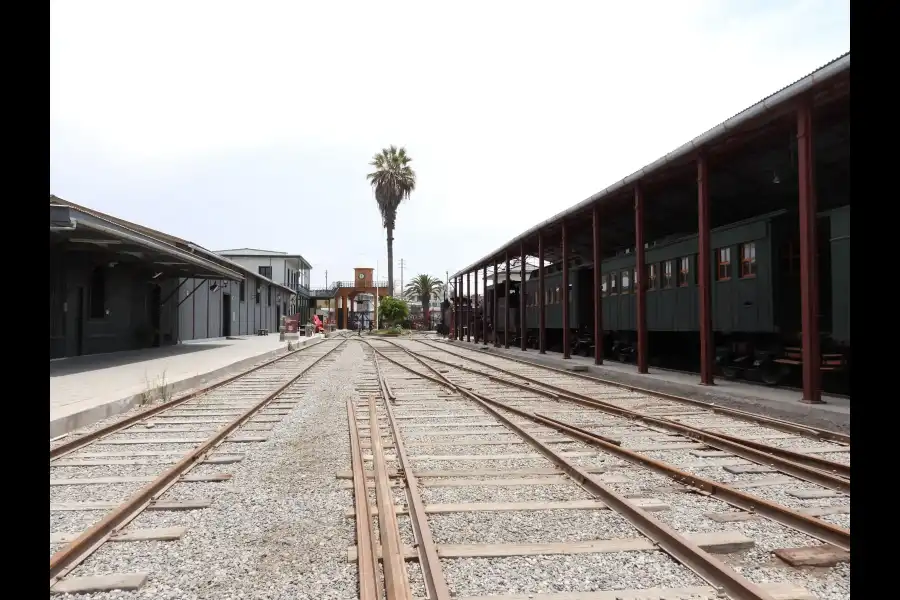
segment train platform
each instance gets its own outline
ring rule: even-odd
[[[801,402],[801,392],[795,389],[763,386],[740,381],[731,381],[716,377],[714,386],[701,386],[698,374],[651,367],[648,374],[637,374],[635,365],[609,361],[600,366],[595,365],[592,357],[573,356],[569,359],[563,359],[560,353],[548,352],[543,355],[531,349],[524,352],[518,348],[496,348],[491,344],[484,351],[492,354],[525,360],[552,367],[569,370],[577,369],[590,375],[617,383],[657,392],[681,396],[701,401],[717,403],[752,412],[763,412],[775,417],[806,422],[827,428],[849,430],[850,414],[850,398],[823,394],[824,404],[811,405]],[[470,342],[450,340],[451,345],[481,350],[485,345]]]
[[[165,385],[168,397],[243,370],[286,351],[288,342],[279,340],[279,333],[265,336],[246,336],[197,342],[187,342],[174,346],[133,351],[83,356],[50,361],[50,438],[56,437],[128,410],[140,403],[148,393]],[[298,343],[305,345],[323,336],[318,334],[309,338],[301,337]]]

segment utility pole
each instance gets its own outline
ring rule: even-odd
[[[404,271],[405,263],[404,259],[401,258],[400,263],[401,279],[400,294],[402,295],[404,288]]]

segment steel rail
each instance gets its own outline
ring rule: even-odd
[[[668,526],[652,517],[649,513],[638,507],[610,488],[590,476],[587,472],[556,452],[493,407],[494,402],[470,390],[456,385],[456,389],[499,420],[555,463],[570,477],[585,489],[603,501],[613,510],[624,517],[661,549],[711,584],[724,590],[735,600],[774,600],[773,596]],[[425,366],[437,376],[445,386],[450,381],[435,369],[404,348],[408,355]],[[412,369],[381,354],[388,360],[414,373]]]
[[[205,442],[187,454],[177,463],[135,493],[127,500],[50,557],[50,587],[78,565],[120,528],[132,520],[160,494],[176,483],[183,473],[191,468],[212,449],[257,412],[275,399],[321,361],[346,343],[343,339],[339,344],[314,360],[291,379],[243,413],[217,431]]]
[[[769,466],[774,466],[784,473],[828,488],[846,493],[850,493],[849,466],[817,457],[770,446],[738,437],[708,432],[704,430],[618,406],[580,393],[574,392],[490,365],[483,365],[500,370],[506,375],[521,379],[534,385],[525,385],[488,373],[429,356],[425,359],[485,377],[501,383],[547,396],[559,400],[564,400],[590,407],[627,419],[641,421],[654,425],[732,453],[748,460]]]
[[[187,401],[210,392],[254,372],[269,366],[305,350],[315,347],[323,343],[324,339],[287,353],[206,387],[157,405],[74,439],[60,444],[50,449],[50,461],[55,460],[84,447],[97,440],[122,430],[146,418],[175,407]]]
[[[597,384],[607,385],[653,396],[668,400],[689,404],[704,408],[718,414],[728,415],[732,417],[766,425],[782,431],[850,445],[850,436],[832,431],[799,424],[742,410],[719,406],[713,403],[661,392],[601,378],[593,375],[588,375],[501,354],[497,354],[478,349],[472,351],[515,362],[588,381]],[[414,340],[432,348],[446,352],[467,360],[495,368],[501,368],[494,365],[477,360],[437,346],[428,341]],[[455,346],[451,341],[446,343]]]
[[[391,395],[384,398],[384,406],[387,412],[390,426],[394,439],[394,447],[401,471],[406,481],[406,490],[409,503],[409,512],[413,528],[418,542],[417,547],[429,600],[450,600],[451,596],[439,559],[436,545],[429,527],[424,504],[418,490],[418,482],[415,476],[401,436],[401,432],[391,406],[391,401],[395,399],[390,389],[387,379],[378,362],[377,352],[374,356],[377,375],[384,388]]]
[[[384,456],[377,410],[377,405],[374,396],[368,399],[370,441],[374,472],[376,499],[378,507],[379,531],[380,536],[386,600],[411,600],[412,596],[407,575],[397,520],[393,495]],[[378,380],[383,397],[388,398],[382,381]]]
[[[382,583],[378,577],[377,558],[377,548],[372,529],[372,517],[368,497],[366,476],[355,411],[352,400],[348,398],[347,405],[350,438],[352,471],[355,507],[358,556],[359,585],[360,589],[359,596],[360,600],[381,600],[383,590]]]
[[[560,420],[527,412],[501,403],[495,400],[489,400],[494,404],[533,421],[546,425],[586,442],[591,443],[621,458],[647,467],[682,484],[689,485],[730,504],[748,511],[758,513],[795,530],[848,551],[850,547],[850,531],[792,510],[786,507],[752,495],[718,482],[689,473],[667,463],[646,457],[636,452],[621,447],[596,434]],[[407,350],[410,356],[444,379],[435,369]],[[467,389],[456,384],[456,389],[463,391]],[[449,365],[460,369],[459,365]]]

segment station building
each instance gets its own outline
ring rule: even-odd
[[[183,342],[278,331],[280,319],[296,301],[295,290],[234,261],[188,241],[50,195],[50,359],[175,345]]]
[[[275,251],[247,248],[214,251],[215,253],[228,259],[255,273],[263,276],[293,290],[295,302],[288,307],[288,315],[300,314],[300,323],[306,323],[315,314],[310,299],[310,272],[312,268],[308,261],[301,255]]]

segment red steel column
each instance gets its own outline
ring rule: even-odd
[[[638,345],[638,372],[642,374],[648,373],[648,358],[646,318],[646,288],[644,235],[643,224],[644,202],[642,188],[638,184],[635,188],[635,229],[636,265],[633,285],[635,286],[637,308],[636,312]]]
[[[473,337],[474,344],[477,344],[479,339],[478,334],[478,321],[476,313],[473,305],[472,308]],[[473,298],[472,302],[477,303],[478,289],[478,268],[473,273],[474,291]]]
[[[510,261],[509,252],[507,251],[505,255],[505,299],[504,322],[505,326],[504,333],[504,348],[509,349],[510,311]]]
[[[562,315],[563,359],[570,359],[569,294],[569,256],[568,251],[567,228],[565,220],[561,224],[562,275]]]
[[[595,364],[603,365],[603,332],[602,309],[601,237],[600,228],[600,214],[599,205],[594,204],[592,215],[593,238],[592,249],[594,267],[593,286],[594,333],[595,355]]]
[[[807,96],[799,108],[797,126],[799,193],[801,296],[803,402],[814,404],[824,403],[821,398],[821,362],[818,315],[819,311],[819,299],[817,245],[817,202],[815,186],[813,134],[813,121],[811,99]]]
[[[487,345],[487,267],[486,264],[483,268],[483,276],[482,307],[482,315],[481,340],[483,345]]]
[[[702,385],[714,385],[714,338],[712,322],[711,277],[711,263],[712,251],[711,246],[709,184],[708,163],[706,157],[701,155],[698,159],[697,164],[698,212],[698,266],[697,271],[699,294],[700,370]]]
[[[463,279],[461,274],[458,278],[457,297],[458,325],[457,330],[457,339],[462,342],[463,339],[463,325],[464,321],[463,314]]]
[[[499,348],[500,345],[498,332],[499,320],[499,311],[498,278],[499,266],[495,259],[493,267],[494,268],[493,277],[493,291],[492,314],[492,335],[494,346]]]
[[[520,330],[520,347],[522,351],[527,351],[526,323],[526,264],[525,260],[526,256],[524,242],[522,242],[520,248],[520,257],[521,261],[520,268],[520,288],[519,292]]]
[[[468,305],[467,328],[466,340],[469,342],[474,334],[474,324],[475,320],[472,302],[473,295],[472,294],[472,273],[467,273],[466,277],[467,283]],[[477,273],[475,277],[477,282]]]
[[[545,292],[544,269],[544,241],[542,231],[538,231],[538,262],[539,266],[538,289],[539,330],[539,353],[544,355],[546,351],[545,344],[546,337],[545,306]]]

